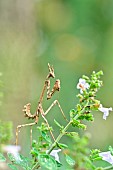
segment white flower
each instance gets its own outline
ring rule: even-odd
[[[107,120],[106,119],[109,114],[109,111],[113,111],[112,110],[111,106],[110,108],[105,108],[101,105],[103,104],[100,104],[100,107],[97,109],[105,114],[103,114],[103,119]]]
[[[99,156],[103,158],[101,159],[113,165],[113,157],[110,152],[111,151],[109,151],[105,152],[99,153]]]
[[[80,77],[79,82],[77,85],[77,89],[80,89],[80,93],[82,94],[84,90],[89,89],[90,86],[87,82],[86,84],[86,80],[81,78]]]
[[[21,160],[21,159],[19,155],[19,150],[20,152],[21,148],[20,146],[12,145],[5,145],[7,146],[3,146],[2,148],[4,152],[7,152],[12,154],[16,160],[22,161]]]
[[[50,154],[50,155],[54,157],[56,161],[58,161],[60,163],[58,152],[60,152],[62,150],[60,149],[56,150],[52,150]]]

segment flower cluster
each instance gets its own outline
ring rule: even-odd
[[[87,90],[90,90],[90,86],[91,82],[90,82],[88,77],[87,76],[87,80],[82,78],[80,78],[78,84],[77,85],[77,89],[80,89],[80,93],[82,94],[87,92]],[[102,112],[103,112],[103,119],[106,120],[106,119],[109,115],[109,111],[112,111],[112,107],[108,108],[103,107],[102,104],[99,104],[98,110]],[[85,77],[86,79],[86,76]]]

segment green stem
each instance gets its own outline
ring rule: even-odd
[[[59,135],[53,144],[48,151],[47,154],[50,154],[51,152],[56,146],[59,141],[65,133],[72,122],[71,120],[62,131],[63,132],[59,134]]]
[[[38,161],[32,168],[31,170],[35,170],[39,168],[40,166]]]

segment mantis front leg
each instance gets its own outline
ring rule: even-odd
[[[51,91],[50,90],[50,80],[49,79],[45,81],[45,83],[47,86],[47,100],[50,99],[51,99],[51,98],[55,92],[56,91],[60,91],[60,81],[61,80],[57,79]]]

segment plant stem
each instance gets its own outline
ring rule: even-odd
[[[38,161],[32,168],[31,170],[35,170],[39,168],[40,166]]]
[[[50,154],[51,152],[55,147],[59,141],[65,133],[68,128],[72,122],[71,120],[62,131],[63,132],[59,134],[59,135],[53,144],[48,151],[47,154]]]

